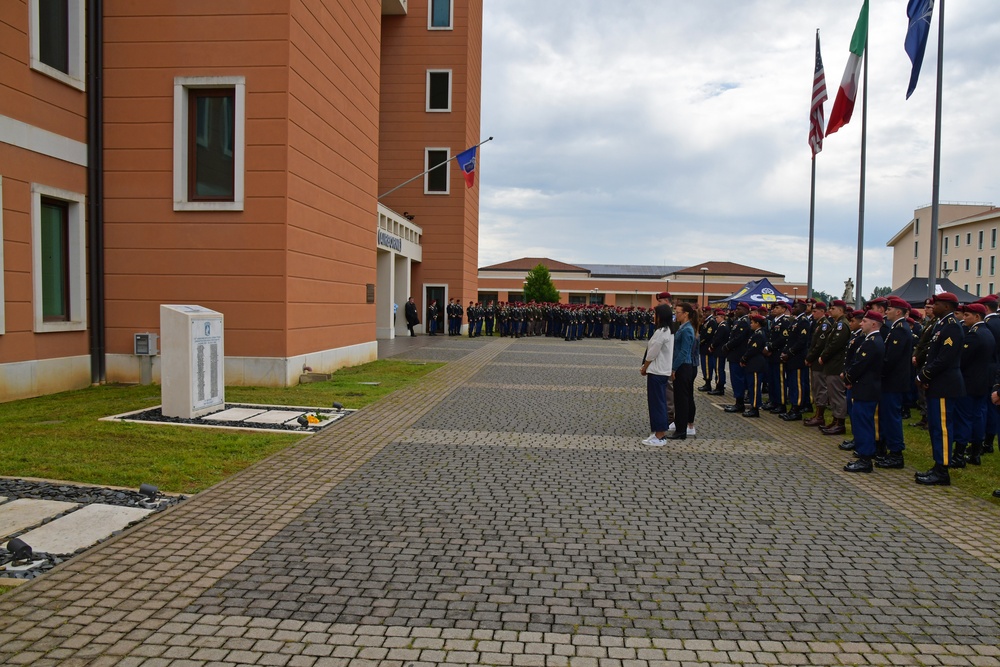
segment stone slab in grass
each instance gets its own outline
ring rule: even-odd
[[[34,499],[18,499],[0,506],[0,538],[4,538],[37,524],[48,518],[54,517],[78,506],[73,503]]]
[[[303,411],[276,410],[271,410],[264,413],[245,420],[245,421],[253,423],[282,424],[296,419],[306,413]]]
[[[259,415],[268,411],[265,409],[239,408],[231,408],[222,411],[203,416],[202,419],[210,421],[242,421]]]
[[[20,537],[36,552],[52,554],[69,554],[92,545],[151,513],[152,510],[114,506],[101,504],[91,504],[25,534]]]

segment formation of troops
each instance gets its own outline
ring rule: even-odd
[[[981,456],[993,452],[1000,420],[1000,317],[997,313],[997,297],[992,295],[962,306],[955,295],[944,291],[927,301],[922,312],[898,297],[872,299],[863,310],[852,310],[842,301],[822,302],[800,299],[790,305],[775,302],[768,311],[740,303],[732,313],[718,309],[701,327],[703,392],[724,396],[728,378],[735,403],[724,410],[757,419],[765,411],[832,436],[846,433],[846,419],[851,418],[853,440],[844,440],[838,447],[855,454],[843,469],[849,472],[871,473],[874,468],[898,469],[904,467],[903,422],[915,408],[923,414],[917,425],[929,430],[935,465],[928,471],[915,474],[917,484],[950,485],[950,470],[981,464]],[[761,400],[765,385],[769,401]]]
[[[915,425],[929,430],[935,465],[928,471],[915,474],[917,484],[950,485],[950,470],[981,464],[982,455],[994,452],[1000,421],[1000,324],[997,296],[990,295],[962,306],[955,295],[945,291],[926,301],[922,312],[898,297],[872,299],[863,310],[853,310],[841,299],[826,303],[808,298],[756,307],[742,302],[732,310],[706,309],[698,337],[703,384],[698,390],[716,396],[726,395],[727,383],[735,402],[724,410],[753,419],[770,412],[787,422],[799,422],[830,437],[847,433],[846,421],[850,418],[853,437],[838,444],[855,457],[844,466],[845,471],[871,473],[875,468],[900,469],[904,467],[903,421],[918,409],[922,417]],[[470,336],[559,337],[568,341],[589,338],[644,341],[654,333],[652,308],[552,303],[467,303],[452,298],[444,311],[449,335],[461,335],[464,318]]]
[[[485,304],[470,301],[465,308],[458,299],[450,299],[443,315],[447,318],[448,335],[460,335],[464,316],[469,337],[497,335],[516,338],[532,336],[559,337],[568,341],[592,338],[627,340],[646,340],[653,333],[653,310],[645,307],[627,307],[593,304],[582,304],[501,302],[494,304],[491,300]],[[433,317],[429,309],[428,316]]]

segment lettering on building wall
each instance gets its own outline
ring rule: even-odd
[[[402,238],[389,233],[382,230],[378,230],[378,245],[402,253]]]

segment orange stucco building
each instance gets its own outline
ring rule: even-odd
[[[488,301],[511,302],[522,301],[525,278],[528,272],[540,264],[547,268],[562,303],[603,304],[628,307],[637,306],[648,308],[655,305],[655,294],[669,291],[675,303],[685,301],[705,306],[734,294],[748,282],[766,279],[781,293],[794,298],[806,295],[806,284],[788,282],[783,274],[726,261],[710,261],[690,266],[653,266],[643,265],[571,264],[547,258],[526,257],[480,268],[478,299],[484,303]]]
[[[476,293],[478,187],[469,189],[452,161],[381,199],[379,195],[479,141],[482,0],[266,0],[214,4],[190,0],[68,0],[65,12],[38,0],[0,2],[0,53],[5,57],[0,72],[0,232],[0,401],[106,381],[138,381],[141,358],[133,354],[133,334],[159,331],[159,304],[197,304],[225,314],[227,384],[295,384],[305,366],[321,372],[376,358],[376,339],[403,330],[402,305],[411,294],[422,310],[429,295]]]

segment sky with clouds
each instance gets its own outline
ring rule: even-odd
[[[480,150],[480,266],[527,256],[545,256],[572,263],[691,265],[710,260],[733,261],[783,273],[790,280],[806,282],[810,184],[809,118],[816,32],[819,27],[829,96],[827,119],[842,77],[862,0],[540,0],[484,0],[482,137],[496,137]],[[907,25],[906,0],[874,0],[870,6],[868,128],[863,291],[891,283],[891,250],[884,244],[912,218],[913,209],[931,203],[935,103],[938,3],[920,81],[910,100],[904,100],[911,65],[902,47]],[[996,101],[1000,88],[1000,0],[949,0],[946,5],[941,201],[1000,203],[1000,130]],[[861,146],[861,98],[851,123],[827,138],[818,157],[814,288],[837,294],[856,272]]]

